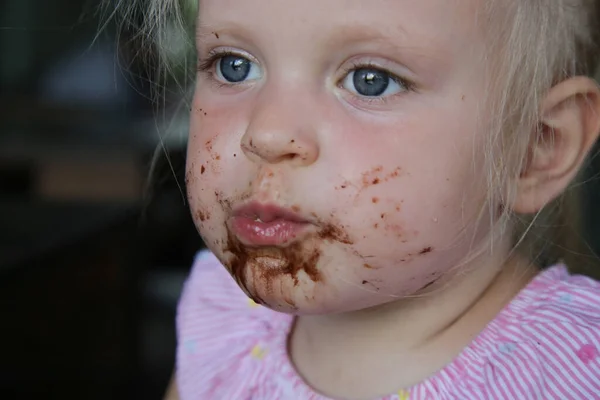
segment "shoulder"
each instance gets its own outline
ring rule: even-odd
[[[177,384],[181,398],[237,398],[240,393],[259,381],[253,383],[252,360],[262,358],[261,344],[266,343],[274,343],[274,337],[279,338],[278,333],[286,331],[286,326],[291,326],[292,318],[258,305],[247,297],[217,258],[209,252],[203,251],[196,256],[188,279],[184,287],[179,303],[176,323],[177,327]],[[281,337],[281,346],[285,351],[285,333]]]
[[[564,266],[556,266],[541,273],[511,304],[507,310],[506,315],[510,318],[512,313],[514,322],[518,322],[518,327],[523,337],[552,336],[557,340],[565,335],[550,335],[558,329],[569,333],[571,338],[576,337],[585,340],[581,335],[585,332],[594,332],[593,338],[600,338],[600,282],[585,276],[570,274]]]
[[[570,275],[564,267],[558,266],[541,273],[494,321],[483,338],[488,340],[485,366],[483,370],[488,398],[512,398],[517,394],[519,399],[556,398],[583,399],[600,398],[600,283],[584,276]]]

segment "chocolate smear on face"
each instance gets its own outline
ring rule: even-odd
[[[323,281],[323,276],[317,265],[322,254],[320,246],[323,241],[335,241],[345,244],[353,244],[348,236],[338,227],[327,225],[324,229],[300,241],[294,242],[284,247],[269,246],[265,247],[254,247],[243,245],[228,228],[228,237],[224,252],[231,255],[227,265],[231,274],[242,289],[255,301],[260,304],[266,304],[259,291],[270,297],[276,297],[274,283],[279,279],[290,276],[295,287],[299,285],[299,272],[303,270],[310,280],[316,283]],[[281,293],[286,297],[285,301],[289,306],[296,307],[285,293]]]
[[[429,253],[432,252],[433,248],[431,247],[427,247],[423,249],[419,252],[420,255],[424,255]]]

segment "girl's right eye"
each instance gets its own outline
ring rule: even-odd
[[[215,74],[217,79],[223,83],[232,84],[238,84],[250,80],[255,80],[261,78],[261,72],[258,66],[247,58],[236,54],[227,54],[217,58],[215,61]]]

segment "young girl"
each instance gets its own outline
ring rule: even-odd
[[[179,343],[172,399],[600,399],[600,283],[571,273],[560,263],[542,270],[539,255],[530,247],[532,226],[560,227],[544,219],[541,211],[563,194],[580,169],[600,130],[600,91],[591,78],[596,59],[597,1],[587,0],[318,0],[200,0],[194,10],[198,64],[189,138],[187,189],[193,219],[210,251],[199,253],[181,299],[177,321]],[[146,12],[151,29],[178,12],[173,0],[154,0]],[[522,224],[526,215],[533,216],[533,224]]]

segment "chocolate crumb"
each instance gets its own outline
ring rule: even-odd
[[[199,221],[203,222],[208,219],[207,215],[201,210],[197,210],[196,215],[196,219],[201,220]]]

